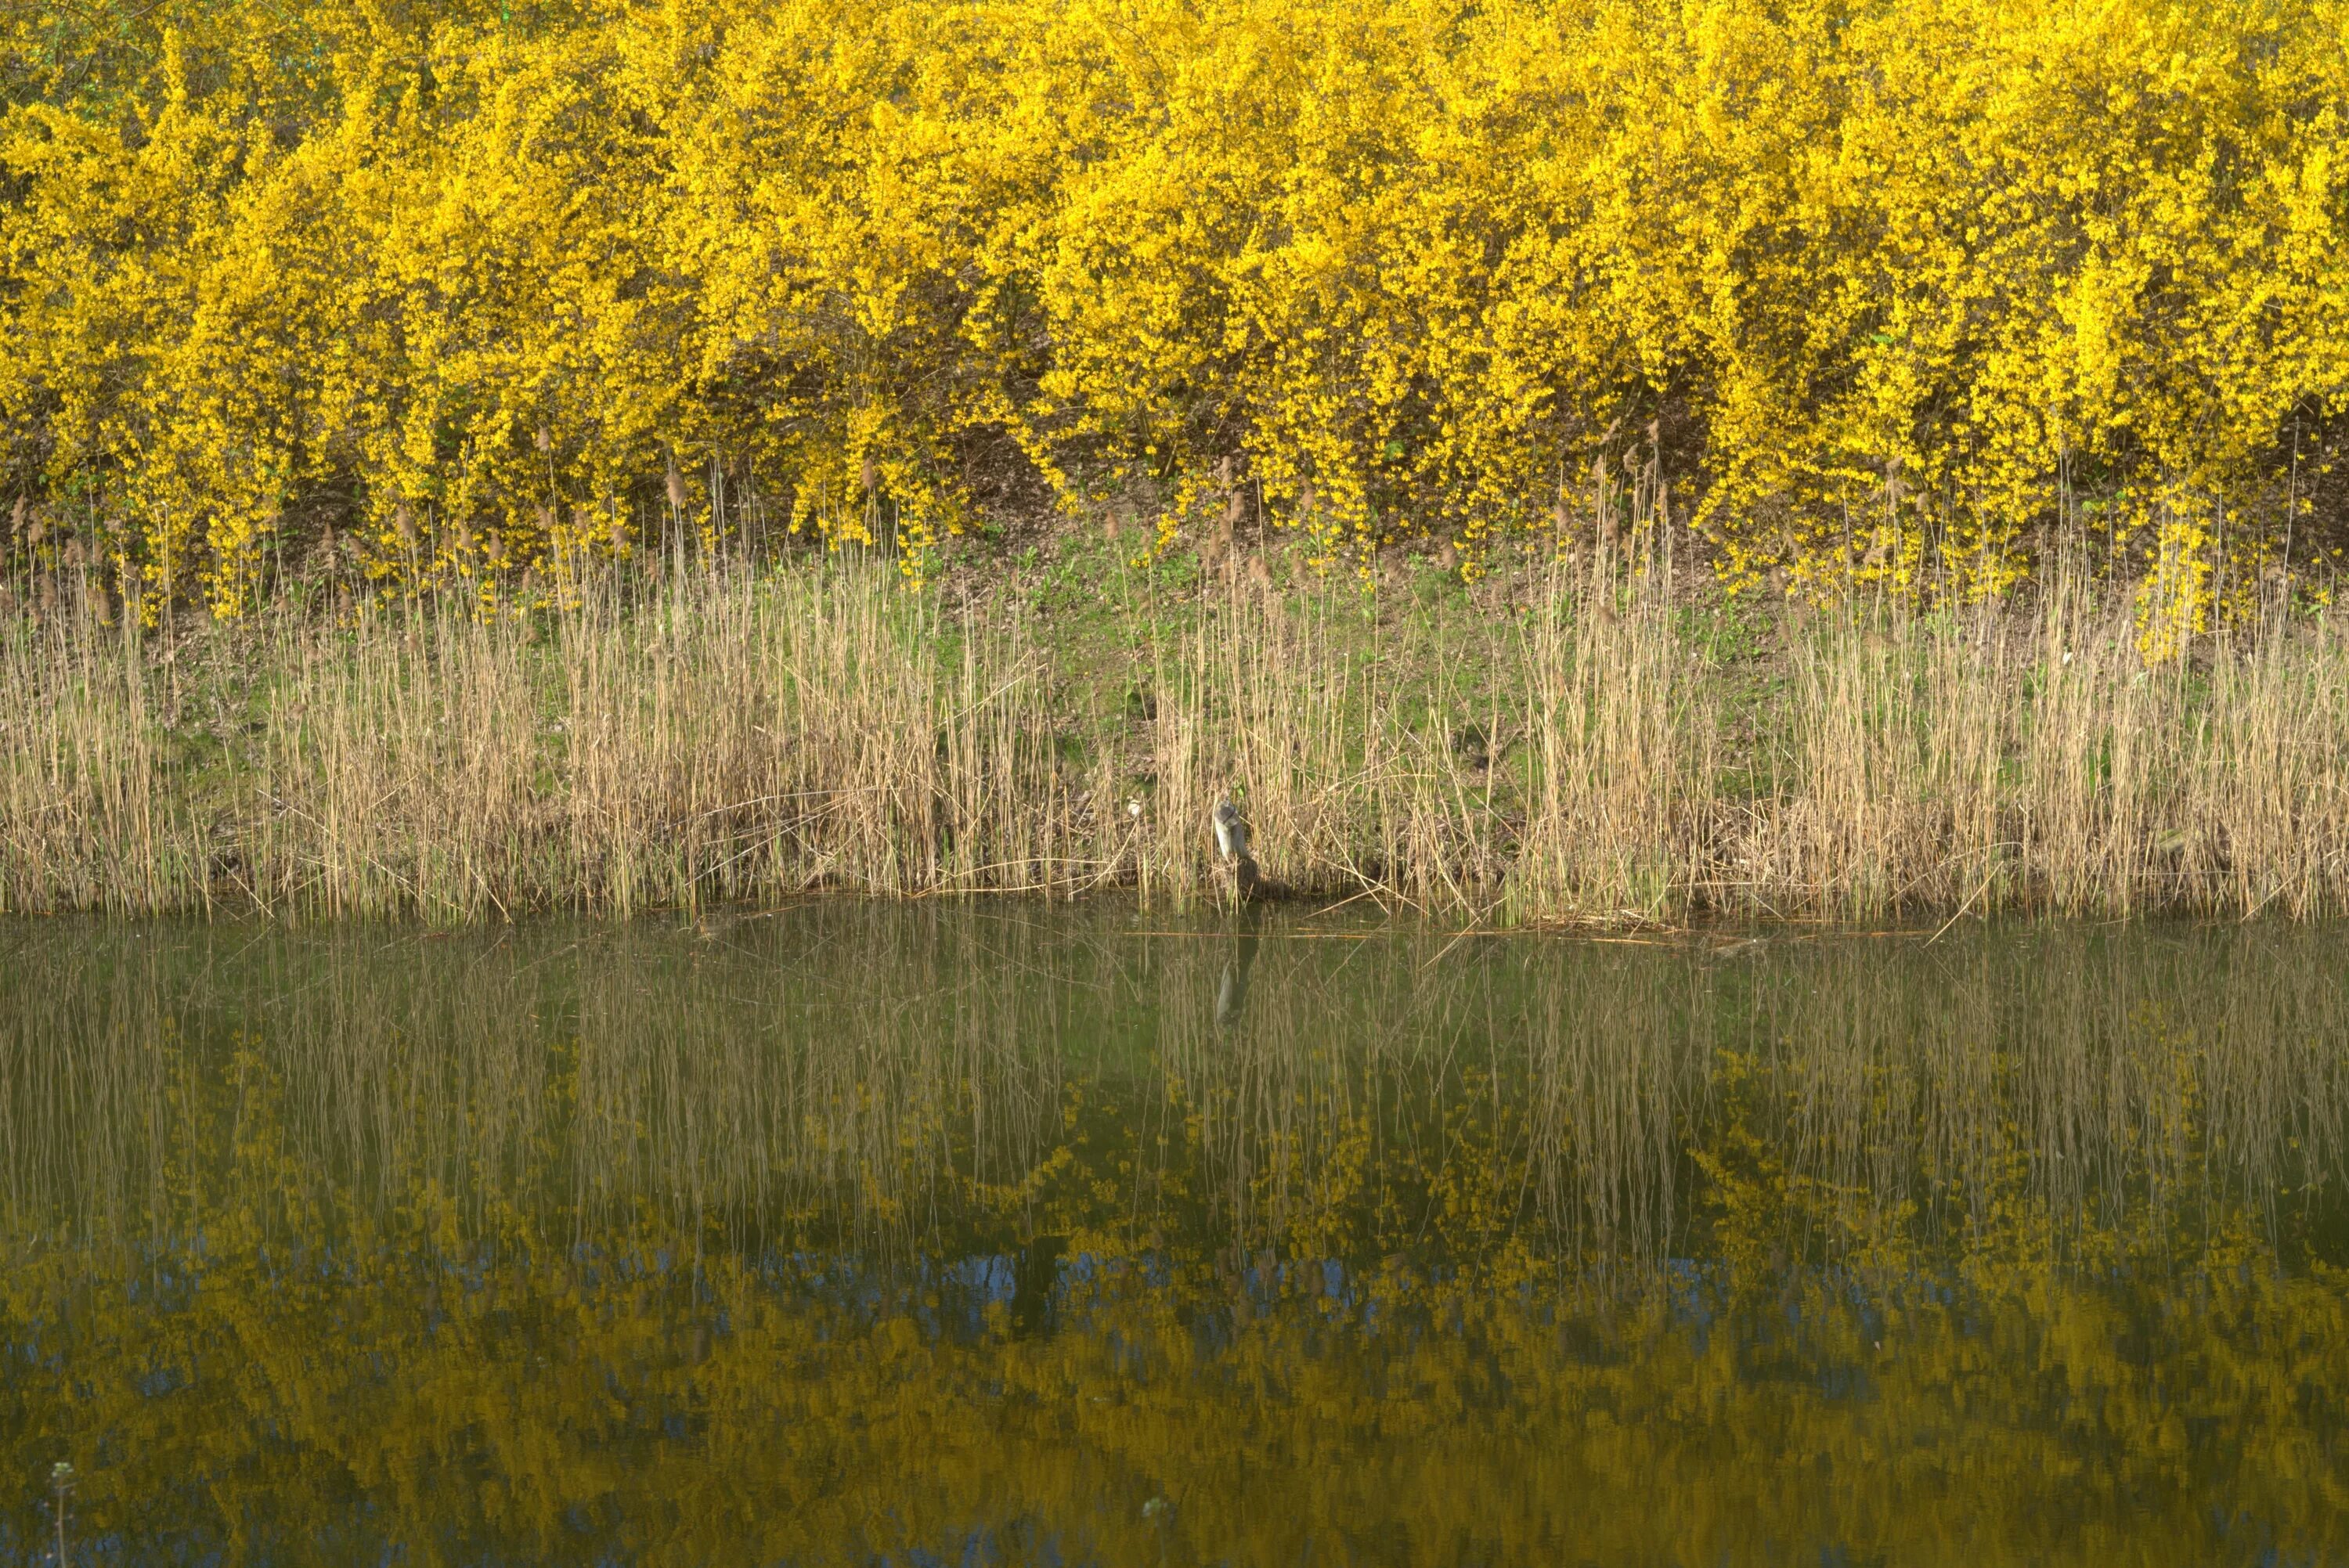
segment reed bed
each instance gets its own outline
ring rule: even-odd
[[[2161,913],[2313,917],[2349,908],[2349,813],[2337,763],[2349,750],[2349,651],[2337,614],[2282,613],[2158,668],[2143,664],[2123,609],[2060,572],[2031,598],[1925,614],[1893,600],[1783,612],[1754,645],[1723,652],[1720,614],[1671,593],[1665,573],[1595,563],[1526,581],[1509,607],[1444,618],[1391,614],[1350,586],[1287,593],[1233,571],[1133,638],[1126,685],[1084,676],[1014,601],[956,608],[854,567],[676,570],[660,582],[586,583],[558,612],[487,616],[472,603],[373,607],[175,638],[140,634],[99,600],[0,625],[0,909],[146,912],[248,905],[294,915],[397,914],[460,922],[554,906],[613,912],[767,901],[829,888],[908,896],[999,892],[1068,896],[1119,885],[1174,905],[1233,896],[1206,826],[1216,799],[1239,801],[1274,891],[1327,900],[1363,896],[1484,922],[1661,923],[1709,913],[1862,920],[2021,910],[2115,918]]]

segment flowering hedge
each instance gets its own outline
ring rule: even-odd
[[[1733,576],[1783,566],[1798,583],[1915,583],[1927,564],[2002,585],[2065,538],[2128,563],[2190,627],[2342,520],[2331,460],[2349,387],[2349,2],[1832,0],[730,0],[429,5],[419,0],[115,0],[0,18],[0,488],[19,562],[70,547],[103,552],[129,585],[237,610],[289,555],[327,549],[376,580],[512,579],[636,548],[660,518],[895,537],[911,558],[993,513],[1119,506],[1177,533],[1255,512],[1336,552],[1435,535],[1469,552],[1515,530],[1591,529],[1603,497],[1624,494],[1706,536]]]

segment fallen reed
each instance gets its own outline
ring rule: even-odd
[[[1119,627],[1119,660],[1090,665],[1009,595],[960,606],[840,563],[753,570],[737,563],[583,585],[559,610],[486,615],[471,602],[371,606],[164,638],[88,595],[0,624],[0,908],[154,911],[233,904],[297,915],[400,914],[457,922],[557,906],[616,912],[762,900],[830,888],[905,895],[995,892],[1071,895],[1117,885],[1174,903],[1230,896],[1205,823],[1227,793],[1251,820],[1257,859],[1278,890],[1331,901],[1360,895],[1487,921],[1657,922],[1708,912],[1867,920],[2020,909],[2117,918],[2161,912],[2314,916],[2349,908],[2349,812],[2336,763],[2349,749],[2349,647],[2333,611],[2283,612],[2157,668],[2142,662],[2123,606],[2060,572],[2031,597],[1926,614],[1896,600],[1754,614],[1673,595],[1661,571],[1557,567],[1474,613],[1417,616],[1350,583],[1283,590],[1228,567],[1170,612]]]

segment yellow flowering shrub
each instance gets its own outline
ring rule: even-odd
[[[1610,529],[1625,500],[1702,534],[1733,579],[1774,568],[1821,593],[1865,582],[1998,591],[2064,540],[2142,585],[2149,649],[2209,627],[2290,550],[2329,548],[2344,511],[2333,466],[2349,382],[2349,61],[2345,0],[2215,7],[2177,0],[1702,0],[1666,10],[1618,0],[901,0],[703,3],[118,0],[0,18],[0,474],[19,562],[82,539],[147,599],[193,595],[231,613],[321,552],[388,585],[560,574],[579,560],[755,524],[927,549],[990,518],[1116,505],[1157,521],[1162,540],[1257,516],[1335,554],[1400,539]]]

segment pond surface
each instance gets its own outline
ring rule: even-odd
[[[1272,915],[1247,928],[1094,907],[823,904],[703,925],[545,923],[436,938],[411,929],[0,923],[0,1564],[48,1561],[50,1466],[69,1459],[74,1563],[2310,1564],[2349,1562],[2349,989],[2341,930],[2276,925],[1565,939]]]

